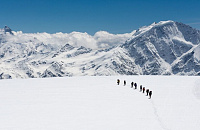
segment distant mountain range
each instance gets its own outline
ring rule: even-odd
[[[23,78],[37,78],[52,77],[75,76],[79,76],[92,75],[90,76],[111,75],[191,75],[195,76],[200,75],[200,31],[182,23],[171,21],[160,21],[162,22],[152,24],[141,28],[130,33],[124,34],[113,34],[103,31],[98,32],[93,36],[86,33],[74,32],[68,34],[60,33],[53,34],[43,33],[34,33],[36,34],[18,32],[12,31],[7,25],[4,29],[0,29],[0,79]]]

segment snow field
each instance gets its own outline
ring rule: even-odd
[[[41,79],[23,79],[1,80],[0,83],[0,130],[36,130],[56,130],[54,129],[64,130],[68,129],[73,130],[130,130],[136,129],[141,130],[176,130],[180,129],[185,130],[198,130],[200,127],[200,94],[199,77],[165,76],[113,76],[91,77],[86,76],[82,77],[49,78]],[[153,91],[152,99],[150,99],[144,94],[130,87],[132,81]],[[116,82],[119,78],[122,83],[118,86]],[[126,80],[127,85],[123,86],[123,80]]]

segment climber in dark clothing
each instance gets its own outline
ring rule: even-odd
[[[145,91],[145,87],[143,87],[143,94]]]
[[[136,90],[137,88],[137,83],[134,84],[135,88]]]
[[[147,97],[149,94],[149,89],[146,89]]]
[[[117,79],[117,83],[119,86],[120,81],[121,80]]]
[[[149,93],[149,97],[151,100],[152,92],[153,91],[150,91]]]
[[[126,84],[126,80],[124,80],[124,87]]]
[[[133,88],[133,84],[135,83],[131,82],[131,88]]]
[[[142,85],[140,85],[140,93],[142,90]]]

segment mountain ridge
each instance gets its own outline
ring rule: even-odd
[[[200,31],[192,28],[189,26],[178,22],[170,21],[162,21],[158,23],[154,23],[149,26],[145,26],[128,34],[113,35],[105,32],[100,32],[93,37],[85,33],[80,33],[64,34],[60,33],[54,34],[24,34],[21,32],[16,32],[12,31],[13,34],[5,33],[1,30],[0,41],[0,79],[17,78],[33,78],[56,77],[70,76],[101,75],[200,75],[200,60],[199,56],[200,52],[199,48],[200,38]]]

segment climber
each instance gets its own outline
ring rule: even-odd
[[[146,89],[147,97],[149,94],[149,89]]]
[[[149,99],[151,99],[152,93],[152,91],[150,91],[149,94]]]
[[[143,94],[145,91],[145,87],[143,87]]]
[[[133,86],[134,82],[131,82],[131,88],[133,88]]]
[[[140,85],[140,93],[142,90],[142,85]]]
[[[137,83],[134,84],[135,88],[136,90],[137,88]]]
[[[126,84],[126,80],[124,80],[124,87]]]
[[[117,79],[117,83],[119,86],[120,81],[121,80]]]

